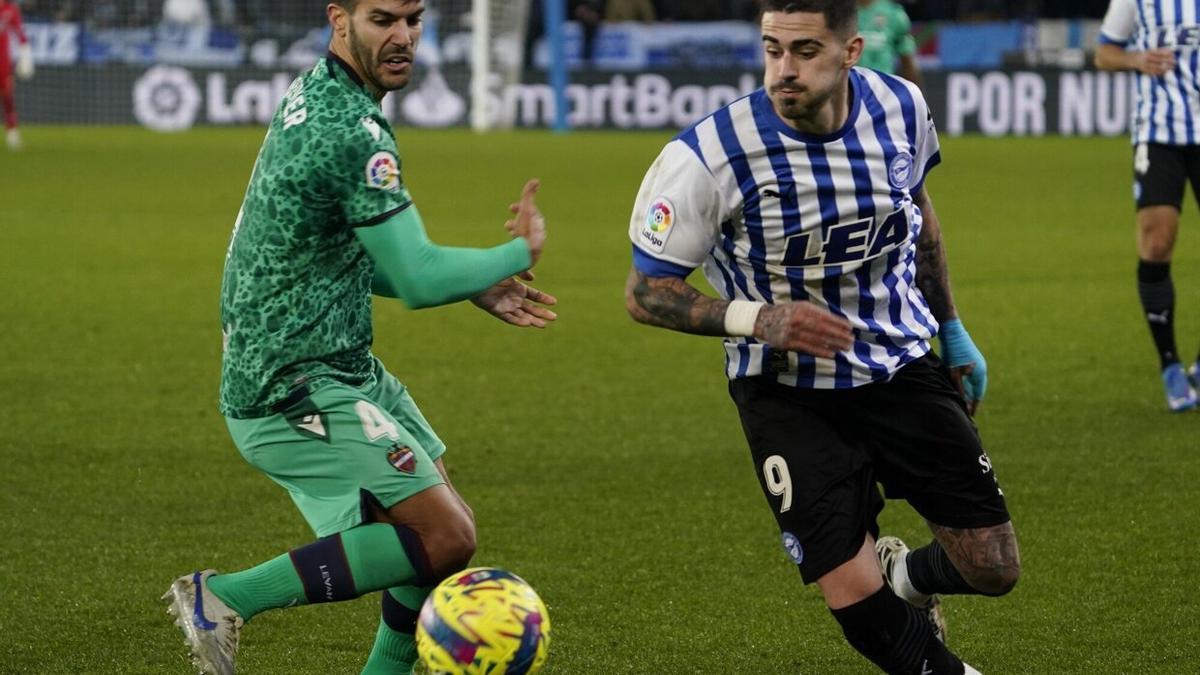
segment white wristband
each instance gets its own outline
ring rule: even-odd
[[[766,303],[740,300],[733,300],[729,304],[724,317],[725,332],[730,336],[752,336],[758,315],[761,310]]]

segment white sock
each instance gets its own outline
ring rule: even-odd
[[[900,597],[915,606],[921,607],[927,605],[930,601],[931,596],[921,592],[914,587],[910,580],[907,563],[910,553],[906,552],[903,559],[899,560],[893,567],[892,584],[895,593]]]

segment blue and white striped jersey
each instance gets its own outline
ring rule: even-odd
[[[937,135],[926,103],[914,84],[875,71],[856,68],[849,73],[852,95],[848,120],[835,134],[818,137],[798,133],[777,116],[764,89],[725,106],[682,133],[665,147],[643,180],[629,228],[637,268],[646,275],[683,277],[702,264],[707,279],[723,298],[773,302],[809,300],[849,319],[855,330],[854,348],[828,360],[791,352],[777,352],[751,338],[726,338],[726,374],[731,378],[775,373],[781,383],[803,388],[845,389],[888,378],[903,365],[927,353],[938,325],[915,282],[915,245],[923,219],[913,200],[930,169],[940,161]]]
[[[1152,77],[1139,72],[1135,73],[1136,100],[1132,118],[1132,139],[1134,143],[1155,143],[1171,145],[1200,145],[1200,22],[1200,3],[1196,0],[1112,0],[1102,24],[1099,40],[1101,44],[1112,44],[1137,51],[1165,48],[1175,51],[1177,64],[1175,69],[1161,77]]]

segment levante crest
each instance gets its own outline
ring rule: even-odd
[[[387,461],[398,471],[408,474],[414,474],[416,467],[416,458],[414,453],[411,448],[405,445],[396,444],[387,452]]]

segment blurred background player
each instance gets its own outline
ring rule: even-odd
[[[581,52],[581,58],[584,65],[589,66],[593,63],[596,40],[605,15],[604,0],[569,0],[568,5],[569,14],[580,26],[582,35]]]
[[[425,7],[422,0],[338,0],[326,8],[333,35],[327,55],[292,84],[277,111],[262,146],[228,248],[220,297],[224,344],[220,404],[230,434],[245,460],[285,488],[319,539],[249,569],[226,574],[204,569],[178,578],[164,595],[202,673],[232,674],[242,623],[269,609],[345,600],[381,590],[382,610],[375,644],[363,672],[373,674],[409,673],[416,658],[414,636],[417,614],[432,584],[467,565],[476,548],[473,512],[450,484],[441,459],[446,449],[405,388],[373,354],[372,295],[401,299],[415,309],[468,299],[509,325],[544,327],[555,315],[541,304],[556,300],[515,280],[540,258],[546,229],[534,201],[538,183],[527,183],[507,225],[514,239],[488,249],[441,247],[430,241],[402,177],[396,139],[378,104],[387,92],[406,87],[412,76]]]
[[[985,361],[956,315],[939,223],[924,182],[940,158],[938,139],[925,102],[915,84],[856,66],[864,43],[857,33],[855,0],[764,0],[761,20],[766,87],[719,110],[668,142],[642,181],[630,224],[634,263],[626,287],[626,309],[638,322],[693,334],[725,337],[726,372],[762,489],[781,531],[783,545],[806,583],[816,583],[850,646],[889,674],[960,675],[977,672],[946,648],[937,594],[1004,595],[1015,585],[1021,568],[1014,526],[971,417],[986,386]],[[888,497],[905,499],[928,521],[936,539],[914,552],[895,537],[879,537],[878,515],[884,504],[877,482]],[[707,297],[685,280],[699,266],[722,298]],[[930,351],[933,336],[941,337],[943,361]]]
[[[608,0],[605,4],[605,22],[618,22],[635,21],[651,23],[657,20],[657,13],[652,0]]]
[[[916,43],[911,33],[911,22],[903,7],[892,0],[858,0],[858,29],[864,40],[863,53],[859,65],[890,74],[896,73],[924,89],[924,84],[916,58]]]
[[[1134,195],[1136,210],[1139,296],[1158,355],[1169,410],[1179,412],[1197,407],[1196,386],[1200,386],[1200,356],[1186,373],[1177,352],[1175,332],[1175,292],[1170,270],[1186,183],[1191,182],[1194,197],[1200,199],[1200,69],[1197,58],[1200,41],[1200,3],[1169,0],[1111,0],[1103,22],[1094,64],[1102,70],[1134,70],[1136,98],[1132,121],[1132,139],[1134,146]]]
[[[21,143],[15,99],[15,86],[11,56],[10,34],[15,35],[18,43],[18,56],[15,68],[16,75],[22,79],[28,79],[33,76],[34,68],[31,48],[24,32],[20,9],[17,4],[8,0],[0,0],[0,103],[3,107],[7,147],[13,150],[20,149]]]

